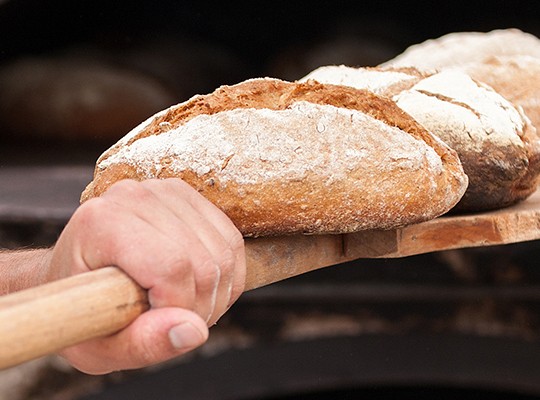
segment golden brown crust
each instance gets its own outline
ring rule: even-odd
[[[504,204],[510,205],[526,198],[537,190],[538,182],[538,176],[540,172],[540,138],[537,133],[540,128],[540,60],[534,57],[524,56],[491,56],[480,62],[470,63],[460,67],[473,78],[490,86],[504,97],[523,110],[535,129],[529,127],[525,129],[521,138],[525,147],[516,155],[509,152],[509,156],[514,156],[517,164],[516,169],[522,173],[514,181],[507,184],[507,195],[504,200]]]
[[[411,46],[394,58],[380,65],[385,67],[392,66],[413,66],[425,70],[439,70],[472,62],[478,62],[488,57],[495,56],[505,56],[514,57],[523,55],[540,58],[540,41],[536,36],[515,28],[493,30],[489,32],[453,32],[437,38],[428,40]]]
[[[126,143],[128,145],[136,140],[153,135],[158,135],[175,127],[185,123],[199,115],[210,115],[220,112],[242,108],[267,108],[273,110],[284,110],[296,101],[306,101],[318,104],[324,104],[361,111],[383,121],[391,126],[395,126],[426,142],[442,156],[447,151],[440,144],[434,141],[432,136],[413,119],[392,102],[366,90],[361,90],[339,85],[325,85],[312,81],[301,83],[292,83],[275,79],[262,79],[260,80],[249,80],[233,86],[222,86],[209,95],[197,96],[188,101],[170,109],[163,115],[158,116],[145,129]],[[403,70],[413,70],[408,67]],[[110,154],[114,153],[114,147]]]
[[[455,69],[463,71],[479,82],[485,83],[516,106],[521,107],[536,129],[540,129],[540,101],[538,95],[540,86],[540,40],[533,35],[516,29],[502,29],[489,32],[456,32],[409,47],[405,52],[383,64],[382,67],[397,66],[414,66],[423,70],[440,71]],[[526,198],[537,189],[540,166],[540,141],[534,129],[526,128],[521,136],[523,147],[505,146],[501,147],[487,143],[475,154],[456,147],[470,180],[469,189],[457,207],[458,210],[476,211],[502,207],[516,203]],[[495,162],[495,157],[501,157],[501,162]],[[463,137],[463,143],[467,143],[467,137]]]
[[[535,78],[540,76],[540,61],[529,57],[492,57],[482,62],[471,63],[454,69],[465,73],[475,80],[479,87],[486,84],[511,103],[511,107],[522,107],[526,116],[521,115],[521,128],[516,124],[516,132],[521,140],[512,144],[499,144],[488,135],[481,139],[471,137],[465,130],[452,133],[448,128],[434,129],[438,121],[432,121],[425,126],[437,135],[458,153],[466,174],[469,178],[469,187],[461,200],[453,211],[482,211],[506,207],[522,201],[536,191],[539,182],[540,168],[540,140],[535,127],[540,125],[540,105],[537,94],[540,87]],[[397,90],[393,86],[385,94],[391,97],[398,94],[404,89],[409,89],[413,86],[408,83],[409,87]],[[389,67],[386,71],[404,71],[403,67]],[[442,101],[456,102],[437,93],[438,98]],[[481,114],[472,107],[462,104],[481,118]],[[424,78],[435,75],[426,72]],[[413,69],[407,72],[417,76]],[[474,146],[475,141],[482,146]],[[527,117],[531,119],[532,125],[528,121]]]
[[[94,179],[82,195],[82,201],[101,194],[116,181],[127,178],[134,179],[180,177],[194,187],[227,214],[245,236],[254,236],[299,233],[339,233],[365,229],[385,229],[430,219],[446,212],[459,200],[465,189],[467,181],[455,152],[436,139],[391,101],[368,92],[342,86],[324,85],[315,82],[293,83],[272,79],[254,79],[232,86],[224,86],[209,95],[197,96],[158,115],[145,125],[138,128],[102,155],[96,167]],[[180,127],[191,127],[199,117],[213,116],[234,122],[228,111],[240,118],[235,126],[227,126],[230,141],[236,146],[230,155],[225,154],[217,163],[219,167],[210,167],[201,171],[192,166],[178,168],[178,155],[172,157],[164,148],[158,166],[141,167],[140,159],[126,161],[124,150],[152,137],[169,135]],[[262,144],[279,151],[272,141],[284,135],[296,145],[282,149],[284,155],[271,160],[263,155],[258,159],[241,154],[243,142],[252,132],[236,125],[251,121],[250,130],[256,129],[257,118],[262,118],[257,110],[270,110],[270,118],[274,118],[273,111],[291,119],[284,122],[284,132],[261,131],[255,136]],[[306,131],[310,118],[319,118],[327,124],[325,134],[317,137]],[[365,157],[350,157],[349,152],[368,153]],[[296,162],[298,170],[280,173]],[[246,174],[255,176],[252,180],[244,180]],[[305,166],[297,157],[305,157]],[[283,163],[279,158],[294,159]],[[205,126],[218,120],[209,119]],[[310,116],[302,121],[303,113]],[[265,127],[273,131],[275,125]],[[217,136],[207,140],[218,140]]]
[[[508,146],[504,147],[497,147],[490,143],[486,143],[482,151],[461,151],[460,159],[469,179],[469,188],[460,201],[454,208],[452,212],[471,212],[497,209],[509,206],[525,199],[535,192],[538,182],[538,160],[530,159],[526,149]],[[529,167],[535,165],[534,170]]]

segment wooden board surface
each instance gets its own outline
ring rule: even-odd
[[[248,261],[247,289],[255,288],[316,269],[360,258],[394,258],[451,249],[507,244],[540,239],[540,190],[527,200],[515,206],[499,210],[475,214],[443,216],[433,220],[395,230],[381,231],[366,231],[341,235],[326,235],[310,236],[300,235],[266,238],[248,239],[246,248]]]

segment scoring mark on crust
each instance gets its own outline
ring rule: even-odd
[[[481,117],[480,113],[475,110],[475,109],[464,103],[458,101],[450,97],[445,96],[439,93],[433,93],[426,90],[424,90],[418,89],[417,92],[427,96],[436,98],[441,101],[448,102],[448,103],[462,107],[470,111],[479,119],[481,118]]]

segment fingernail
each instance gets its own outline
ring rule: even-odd
[[[175,326],[169,330],[169,339],[174,348],[178,349],[182,349],[193,348],[198,346],[204,342],[204,336],[192,323],[186,322]]]

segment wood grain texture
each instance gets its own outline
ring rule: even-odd
[[[57,351],[61,349],[86,340],[111,334],[122,329],[148,308],[144,291],[128,276],[116,268],[109,267],[47,284],[39,287],[22,291],[0,298],[0,369],[15,365],[28,360]]]
[[[447,216],[396,230],[378,231],[367,231],[341,235],[300,235],[246,239],[247,272],[246,290],[250,290],[314,270],[360,258],[393,258],[451,249],[505,244],[540,239],[540,191],[524,202],[511,208],[480,214]],[[0,369],[15,365],[27,360],[55,352],[63,348],[86,340],[111,334],[126,326],[147,309],[146,294],[140,287],[119,269],[110,267],[12,294],[0,299]]]
[[[289,236],[255,239],[246,241],[248,270],[246,286],[247,290],[255,288],[313,270],[361,258],[395,258],[452,249],[506,244],[540,239],[540,190],[527,200],[515,206],[499,210],[477,214],[445,216],[425,222],[394,230],[378,231],[363,231],[344,235]]]

